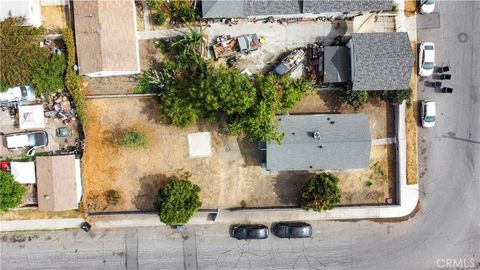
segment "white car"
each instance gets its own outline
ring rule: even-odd
[[[435,102],[427,100],[423,100],[425,101],[421,101],[421,115],[422,127],[429,128],[434,126],[435,125],[436,117],[436,107]]]
[[[14,102],[29,101],[34,101],[36,97],[32,86],[17,86],[19,87],[8,88],[6,92],[0,93],[0,102],[1,104]]]
[[[419,48],[418,69],[418,75],[424,77],[428,77],[432,75],[434,70],[435,48],[433,43],[429,42],[426,42],[421,44]]]
[[[420,13],[423,14],[427,14],[432,13],[435,7],[435,0],[422,0],[420,3]]]
[[[7,148],[11,150],[19,150],[27,148],[35,148],[44,147],[48,145],[48,134],[44,131],[32,131],[30,132],[8,134],[5,135]]]

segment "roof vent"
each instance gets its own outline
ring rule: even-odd
[[[313,134],[313,138],[318,139],[320,139],[320,132],[318,131],[314,131]]]

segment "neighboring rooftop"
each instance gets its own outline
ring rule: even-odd
[[[81,75],[99,76],[122,75],[137,73],[140,71],[138,46],[136,35],[136,19],[134,4],[134,0],[114,0],[110,1],[100,0],[76,0],[74,3],[74,16],[75,26],[76,46]]]
[[[39,211],[61,211],[74,209],[78,209],[76,179],[76,172],[75,155],[64,155],[62,156],[40,156],[36,157],[37,189],[38,205]]]
[[[390,10],[392,6],[392,0],[202,0],[202,14],[203,18],[219,18],[242,17],[257,16],[290,15],[313,14],[322,14],[335,12],[339,13],[356,11],[360,12],[367,11],[373,11]]]
[[[351,59],[353,77],[352,75],[353,90],[365,91],[380,90],[401,90],[408,89],[411,75],[414,58],[407,33],[403,32],[398,32],[394,33],[356,33],[352,34],[353,59]]]
[[[276,142],[268,143],[266,149],[266,164],[267,170],[276,171],[318,170],[325,169],[358,169],[368,167],[370,155],[371,139],[368,116],[365,114],[320,114],[318,115],[292,115],[278,116],[279,131],[284,133],[285,137],[280,145]]]

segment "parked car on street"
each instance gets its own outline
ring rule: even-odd
[[[34,101],[36,97],[33,88],[30,86],[17,86],[19,87],[8,88],[6,92],[0,93],[0,104],[6,104],[15,102],[30,101]]]
[[[247,224],[243,225],[236,225],[231,228],[231,236],[239,240],[256,239],[265,239],[268,237],[269,233],[268,227],[264,225],[254,225]]]
[[[423,100],[425,101],[421,101],[421,115],[422,127],[429,128],[429,127],[433,127],[435,125],[436,117],[436,107],[435,102],[428,100]]]
[[[434,66],[435,52],[434,44],[430,42],[425,42],[420,45],[419,50],[418,64],[419,62],[418,71],[419,76],[426,77],[428,77],[432,75],[434,70]]]
[[[435,7],[435,0],[422,0],[420,3],[420,13],[423,14],[427,14],[432,13]]]
[[[12,150],[16,150],[28,148],[35,148],[44,147],[48,145],[48,134],[44,131],[33,131],[29,132],[15,133],[5,135],[7,148]]]
[[[306,238],[311,237],[312,233],[312,229],[311,225],[308,224],[303,222],[280,222],[275,225],[273,229],[273,233],[278,237],[283,238]]]

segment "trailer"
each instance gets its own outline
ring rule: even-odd
[[[274,73],[281,75],[294,71],[303,61],[305,57],[305,50],[302,48],[293,51],[286,56],[276,68],[275,67]]]
[[[240,53],[246,54],[252,51],[258,50],[261,46],[261,41],[257,34],[247,34],[242,36],[234,37],[233,38],[229,35],[224,35],[217,37],[216,42],[212,47],[215,59],[223,58],[228,57],[234,56]]]

